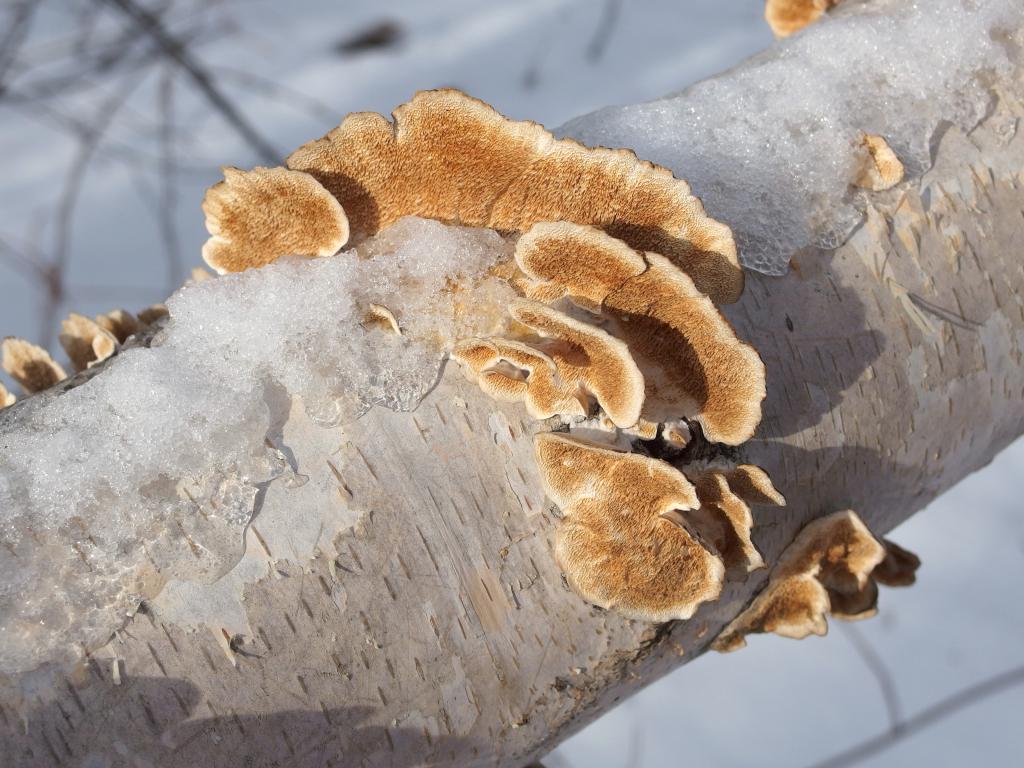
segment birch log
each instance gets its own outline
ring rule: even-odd
[[[17,766],[293,766],[526,765],[637,689],[698,656],[765,583],[765,570],[728,584],[721,600],[703,606],[691,621],[654,626],[590,608],[566,587],[550,553],[556,515],[543,496],[533,463],[530,435],[539,428],[520,407],[493,403],[450,366],[415,413],[375,409],[345,429],[326,430],[307,422],[300,407],[279,406],[277,438],[306,484],[271,484],[247,533],[247,554],[231,573],[212,586],[171,582],[77,672],[60,672],[53,688],[7,688],[0,706],[0,742],[5,764]],[[1024,427],[1024,269],[1019,250],[1024,230],[1024,108],[1021,82],[1002,83],[987,118],[968,134],[951,127],[936,140],[932,170],[887,192],[872,195],[863,223],[840,248],[799,252],[785,278],[749,274],[744,298],[726,311],[742,337],[755,345],[767,363],[769,391],[762,428],[735,456],[765,467],[789,501],[787,508],[755,508],[754,540],[770,564],[808,521],[839,509],[856,509],[877,535],[886,532],[993,457]]]

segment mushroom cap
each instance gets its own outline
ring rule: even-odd
[[[169,311],[165,304],[155,304],[140,311],[137,315],[137,319],[146,327],[156,324],[168,317],[169,317]]]
[[[761,402],[765,396],[765,367],[754,348],[738,340],[734,330],[714,304],[683,271],[658,253],[641,253],[597,228],[562,222],[537,224],[520,238],[515,251],[516,262],[526,277],[520,282],[529,297],[552,301],[564,296],[593,311],[600,310],[608,320],[608,331],[625,341],[644,376],[646,391],[642,419],[659,423],[687,417],[700,423],[708,440],[736,445],[750,438],[761,418]]]
[[[626,344],[602,330],[540,303],[522,300],[513,303],[509,310],[513,319],[541,335],[547,343],[535,344],[553,360],[560,378],[565,386],[582,390],[594,396],[603,411],[617,427],[630,427],[637,423],[644,398],[644,379]]]
[[[755,465],[741,464],[725,473],[730,489],[748,503],[779,506],[785,506],[786,502],[785,498],[774,486],[766,471]]]
[[[8,407],[14,404],[17,399],[13,394],[8,391],[4,385],[0,382],[0,409]]]
[[[829,9],[842,0],[766,0],[765,11],[765,18],[777,38],[787,37],[815,21]]]
[[[397,318],[391,310],[383,305],[375,303],[369,303],[364,324],[378,327],[400,336],[402,332]]]
[[[531,416],[540,420],[558,415],[583,416],[587,415],[587,404],[576,386],[567,386],[559,377],[556,362],[544,352],[522,342],[505,339],[474,339],[460,341],[452,350],[451,357],[462,364],[467,377],[478,384],[485,393],[499,400],[524,403]]]
[[[903,164],[882,136],[866,134],[861,137],[861,145],[866,151],[861,170],[856,180],[858,186],[874,191],[883,191],[891,188],[900,182],[904,177],[905,170]]]
[[[874,537],[856,513],[846,510],[829,515],[806,525],[783,553],[771,573],[768,584],[747,609],[734,619],[715,640],[712,647],[720,651],[730,651],[745,646],[744,636],[752,633],[771,632],[798,640],[812,634],[823,635],[827,632],[826,611],[842,619],[859,619],[874,615],[877,602],[877,586],[871,574],[885,557],[885,548]]]
[[[571,587],[588,602],[633,618],[656,622],[689,618],[700,603],[719,597],[725,568],[719,557],[704,547],[688,530],[678,524],[674,513],[695,508],[698,502],[694,488],[680,472],[662,461],[637,454],[622,453],[558,433],[544,433],[534,439],[543,484],[550,499],[562,509],[563,517],[556,534],[555,555]]]
[[[696,489],[700,504],[699,509],[685,515],[691,519],[700,516],[699,528],[710,533],[711,542],[728,569],[736,569],[747,572],[764,567],[764,560],[752,542],[751,533],[754,523],[751,510],[744,500],[730,490],[725,474],[713,470],[705,472],[688,474]]]
[[[77,313],[71,313],[67,319],[62,322],[62,331],[59,335],[59,341],[69,358],[75,371],[82,371],[94,363],[111,357],[119,347],[119,343],[113,334],[105,329],[97,322]]]
[[[519,233],[538,222],[562,220],[597,226],[637,248],[657,251],[687,270],[701,290],[720,303],[736,301],[743,290],[743,275],[730,229],[709,217],[684,180],[675,179],[669,170],[639,159],[629,150],[586,147],[570,139],[556,139],[538,123],[509,120],[483,102],[454,89],[422,91],[393,112],[394,124],[376,113],[353,113],[323,138],[305,144],[287,158],[287,166],[313,175],[342,205],[350,220],[354,239],[363,239],[407,215]]]
[[[32,394],[45,390],[66,379],[67,375],[62,367],[54,361],[46,350],[25,340],[7,336],[0,346],[2,353],[2,365],[5,371],[20,384],[26,393]]]
[[[920,558],[913,553],[901,547],[888,539],[883,539],[883,545],[886,551],[885,557],[872,573],[873,578],[883,585],[894,587],[911,586],[916,580],[916,572],[921,564]]]
[[[207,264],[221,274],[261,267],[284,255],[323,256],[333,255],[349,240],[348,220],[340,203],[309,174],[283,168],[257,168],[247,171],[225,166],[223,180],[207,190],[202,205],[210,237],[203,246],[202,255]]]
[[[113,336],[119,344],[124,344],[128,338],[138,332],[142,327],[139,321],[132,313],[122,309],[115,309],[104,315],[100,315],[95,318],[95,322],[102,328]]]

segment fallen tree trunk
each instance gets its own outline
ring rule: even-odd
[[[690,621],[654,626],[589,607],[566,587],[550,553],[556,518],[539,487],[529,437],[538,429],[521,408],[490,401],[449,365],[438,384],[412,414],[376,408],[345,428],[323,429],[285,401],[278,408],[275,440],[306,483],[272,483],[259,501],[243,560],[214,585],[172,581],[78,671],[58,674],[57,686],[6,688],[0,730],[4,753],[16,765],[523,765],[543,754],[624,697],[702,652],[765,584],[764,570],[728,584],[721,600],[704,605]],[[1024,269],[1018,253],[1024,206],[1024,136],[1015,128],[1024,117],[1021,81],[994,85],[992,107],[969,133],[949,125],[934,141],[932,167],[925,174],[869,199],[862,225],[836,250],[803,249],[782,278],[749,273],[744,298],[726,311],[740,335],[758,349],[768,368],[768,397],[759,434],[734,455],[767,469],[789,506],[755,509],[754,541],[771,564],[806,522],[840,509],[855,509],[877,535],[886,532],[991,458],[1024,429]]]

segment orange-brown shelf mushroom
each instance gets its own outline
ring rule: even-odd
[[[787,37],[814,22],[828,10],[838,4],[842,0],[766,0],[765,11],[765,18],[777,38]]]
[[[902,587],[914,585],[916,578],[916,573],[921,563],[920,558],[911,552],[884,538],[882,543],[886,550],[886,555],[882,562],[876,567],[872,574],[873,578],[879,583],[891,587]]]
[[[155,304],[140,311],[137,315],[137,319],[146,327],[151,326],[169,317],[169,312],[165,304]]]
[[[633,618],[656,622],[689,618],[700,603],[719,597],[725,570],[720,558],[700,543],[680,522],[678,512],[698,507],[697,493],[684,475],[664,462],[643,455],[618,452],[558,433],[546,433],[535,437],[537,459],[546,493],[564,514],[556,535],[555,555],[573,589],[591,603]]]
[[[761,418],[761,402],[765,395],[765,366],[754,349],[737,338],[733,329],[710,299],[699,291],[687,274],[657,253],[641,253],[594,227],[557,222],[536,224],[518,240],[514,259],[526,277],[519,283],[529,297],[550,302],[566,296],[587,310],[602,313],[613,336],[623,339],[643,372],[646,388],[641,418],[646,422],[665,423],[684,417],[699,421],[708,440],[736,445],[750,438]]]
[[[902,163],[882,136],[874,135],[865,135],[860,139],[865,152],[862,166],[855,183],[860,187],[874,191],[883,191],[891,188],[903,180],[905,170]]]
[[[17,399],[13,394],[8,391],[4,385],[0,382],[0,409],[6,408],[14,404]]]
[[[337,199],[309,174],[283,168],[257,168],[250,171],[224,168],[225,179],[209,189],[203,201],[207,229],[213,235],[203,246],[203,257],[218,273],[233,272],[264,266],[285,255],[318,256],[334,255],[349,239],[348,219]]]
[[[377,327],[397,335],[402,335],[401,327],[396,316],[390,309],[383,305],[375,303],[370,303],[367,309],[364,321],[365,326]]]
[[[754,633],[772,632],[790,638],[801,639],[811,634],[823,635],[827,632],[826,613],[845,619],[859,619],[875,615],[877,600],[877,580],[885,579],[885,570],[877,571],[887,557],[887,547],[878,541],[853,511],[841,511],[816,520],[806,526],[784,552],[771,573],[768,584],[747,609],[731,622],[715,640],[712,647],[720,651],[732,651],[746,646],[745,636]],[[893,570],[905,572],[905,568],[893,565]],[[905,564],[910,559],[897,554]]]
[[[115,309],[103,315],[96,316],[95,320],[98,325],[113,336],[119,344],[124,344],[129,337],[137,333],[142,329],[142,325],[136,316],[124,309]]]
[[[688,519],[693,520],[721,556],[727,568],[747,572],[764,567],[764,560],[750,539],[754,522],[749,503],[784,505],[786,501],[772,486],[763,470],[750,465],[743,465],[730,471],[712,469],[701,472],[688,472],[688,476],[695,486],[700,503],[700,508],[685,515]],[[741,481],[755,471],[766,481],[770,493],[748,493],[748,487]],[[734,479],[740,479],[735,489],[731,484]]]
[[[354,241],[375,233],[404,216],[413,215],[468,226],[488,227],[504,232],[523,232],[536,222],[562,220],[597,226],[639,248],[657,251],[687,271],[701,291],[719,303],[736,301],[742,292],[743,278],[730,228],[710,218],[685,181],[674,178],[669,170],[640,160],[631,151],[587,147],[568,139],[555,139],[545,128],[533,122],[509,120],[488,105],[455,89],[423,91],[394,111],[394,124],[376,113],[353,113],[324,137],[302,146],[286,159],[289,168],[310,174],[338,199],[350,220]]]
[[[27,394],[33,394],[45,390],[66,379],[67,375],[62,367],[56,363],[45,349],[24,340],[8,337],[2,342],[2,365],[5,371],[18,382]]]
[[[469,364],[472,377],[486,371],[490,388],[520,399],[528,398],[533,404],[531,413],[587,415],[592,395],[614,425],[627,428],[637,423],[644,395],[644,379],[624,343],[600,329],[539,303],[519,300],[510,307],[510,314],[514,320],[538,334],[541,338],[526,344],[518,343],[506,348],[514,354],[499,358],[506,366],[496,366],[497,360],[488,360],[487,369],[474,368],[471,356],[463,358],[469,350],[483,348],[472,344],[457,347],[452,357]],[[528,363],[528,367],[516,368],[514,356]],[[540,358],[522,350],[523,346],[540,353]],[[508,382],[499,382],[498,377],[504,377]],[[554,365],[552,371],[545,358]],[[539,375],[529,376],[535,370]]]
[[[71,313],[67,319],[62,322],[62,331],[59,335],[59,342],[64,349],[76,372],[84,370],[92,364],[109,358],[117,351],[119,344],[114,335],[102,327],[99,323],[79,314]]]

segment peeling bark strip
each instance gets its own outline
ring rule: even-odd
[[[272,484],[252,527],[246,560],[253,576],[232,583],[245,600],[208,601],[203,593],[178,604],[146,604],[123,632],[43,696],[6,690],[0,711],[0,750],[13,766],[159,764],[163,766],[282,764],[291,766],[524,765],[630,693],[704,650],[765,584],[766,573],[728,578],[720,601],[703,605],[690,621],[654,626],[590,608],[564,586],[550,553],[556,520],[540,496],[532,458],[531,423],[521,405],[493,403],[451,367],[414,414],[375,409],[345,430],[322,430],[296,411],[282,416],[281,441],[309,481],[299,489]],[[789,503],[784,509],[755,507],[754,545],[773,564],[806,523],[839,509],[856,509],[874,535],[884,533],[993,456],[1024,429],[1024,267],[1018,254],[1024,197],[1021,83],[1003,84],[984,123],[967,135],[952,127],[936,140],[934,167],[926,174],[872,197],[863,226],[836,251],[799,253],[785,278],[749,277],[743,302],[725,310],[738,332],[762,353],[770,381],[761,428],[735,459],[764,467]]]

